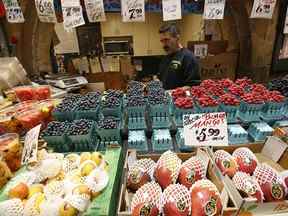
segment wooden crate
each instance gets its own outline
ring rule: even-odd
[[[150,158],[156,162],[160,157],[161,156],[160,154],[156,154],[138,155],[135,150],[128,150],[126,155],[126,159],[124,163],[123,179],[118,206],[118,211],[117,215],[120,216],[131,216],[132,214],[130,210],[129,212],[129,205],[126,201],[128,198],[131,202],[132,196],[132,194],[128,192],[126,185],[126,181],[128,172],[128,158],[130,154],[136,154],[136,159]],[[221,192],[221,196],[224,208],[223,215],[232,216],[230,215],[235,215],[238,210],[237,209],[231,199],[229,199],[228,194],[224,188],[224,186],[221,179],[215,174],[215,167],[211,164],[213,163],[209,163],[207,174],[208,179],[209,179],[216,185],[218,189]],[[178,156],[183,162],[187,160],[191,157],[196,155],[196,153],[177,153]]]

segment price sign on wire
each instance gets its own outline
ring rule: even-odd
[[[261,18],[272,19],[273,14],[276,3],[276,0],[254,0],[254,2],[250,18]]]
[[[144,22],[145,20],[145,0],[121,0],[121,6],[122,18],[123,22]]]
[[[224,15],[225,5],[225,0],[205,0],[204,11],[204,19],[208,19],[206,20],[212,19],[210,20],[217,19],[223,19]]]
[[[25,20],[20,6],[19,5],[17,0],[3,0],[3,2],[6,12],[6,17],[8,22],[13,23],[23,23]]]
[[[184,115],[183,119],[184,131],[184,135],[185,145],[190,146],[228,146],[228,139],[227,124],[226,115],[224,111],[219,113],[210,113],[198,114]]]
[[[89,22],[99,22],[106,21],[106,18],[105,13],[103,0],[85,0],[85,5],[86,11],[88,18]]]
[[[181,1],[182,0],[162,0],[163,19],[165,21],[177,20],[182,18]]]
[[[37,11],[38,16],[40,21],[43,22],[52,23],[56,23],[57,21],[56,15],[55,13],[54,4],[53,0],[35,0],[35,3]]]
[[[22,154],[22,158],[21,163],[23,164],[27,164],[32,162],[36,162],[37,160],[38,142],[39,135],[41,127],[41,124],[37,126],[28,131],[25,137],[24,146]]]

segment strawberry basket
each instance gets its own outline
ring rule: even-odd
[[[259,121],[260,119],[262,109],[264,105],[265,104],[250,104],[243,101],[241,101],[239,109],[239,116],[242,121],[247,122],[252,122]]]

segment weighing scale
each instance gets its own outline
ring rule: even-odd
[[[74,75],[62,74],[60,75],[47,75],[45,78],[48,84],[65,90],[77,88],[82,86],[88,84],[88,82],[86,78],[82,76],[78,75]]]

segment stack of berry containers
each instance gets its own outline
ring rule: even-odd
[[[34,100],[38,100],[38,101],[42,100],[46,100],[50,98],[51,96],[51,91],[49,86],[47,85],[42,85],[38,86],[22,86],[16,87],[12,89],[14,92],[18,100],[22,102],[25,101]]]
[[[148,112],[149,116],[152,121],[152,127],[153,129],[162,128],[169,128],[170,126],[170,114],[169,109],[170,101],[170,97],[167,93],[166,95],[164,88],[163,90],[162,85],[159,81],[152,81],[147,84],[148,97],[148,106],[149,104]]]
[[[282,111],[284,106],[285,106],[285,98],[280,92],[276,91],[267,91],[266,96],[266,103],[262,110],[262,118],[267,122],[277,120],[281,120],[283,117],[284,116]]]
[[[196,100],[196,105],[198,114],[199,113],[209,113],[218,112],[219,108],[219,102],[211,96],[205,95],[202,96]]]
[[[101,99],[101,111],[104,116],[113,116],[117,118],[121,118],[122,116],[123,95],[123,93],[122,91],[109,89],[110,90],[105,91],[102,96]]]
[[[273,133],[273,128],[269,126],[266,122],[256,122],[258,123],[253,123],[249,126],[248,131],[248,132],[250,135],[256,142],[265,141],[266,137],[271,136]]]
[[[227,122],[230,123],[235,123],[239,120],[237,119],[238,115],[238,112],[240,104],[240,100],[239,100],[234,96],[232,94],[228,94],[228,93],[223,95],[219,97],[220,104],[219,111],[225,112],[227,117]]]
[[[119,119],[111,116],[110,117],[106,117],[102,116],[100,120],[97,122],[96,129],[97,134],[99,137],[101,142],[117,142],[120,144],[122,140],[121,137],[121,126],[122,128],[121,122]]]
[[[75,112],[76,118],[77,119],[88,119],[97,121],[98,119],[99,112],[100,108],[100,101],[101,93],[99,92],[91,92],[87,94],[81,97],[81,98],[77,104],[73,111]]]
[[[50,122],[45,130],[41,133],[41,137],[48,143],[48,147],[53,149],[56,152],[67,152],[71,149],[70,148],[68,141],[66,132],[70,126],[71,123],[69,122],[59,122],[54,121]]]
[[[183,127],[183,117],[184,115],[193,114],[196,112],[193,101],[192,97],[187,96],[187,94],[185,90],[181,88],[178,88],[172,91],[172,93],[173,104],[174,104],[173,108],[173,112],[175,120],[175,123],[177,127]]]
[[[69,151],[73,150],[74,151],[78,152],[85,151],[94,151],[96,147],[97,143],[97,141],[95,129],[95,121],[91,120],[83,119],[72,121],[70,127],[66,130],[69,146]]]
[[[253,92],[249,93],[247,93],[242,96],[242,100],[240,104],[239,113],[239,117],[244,123],[248,122],[255,122],[260,121],[260,117],[261,115],[262,109],[265,103],[263,97],[263,95]]]
[[[160,152],[165,151],[168,149],[173,149],[173,144],[171,135],[169,130],[167,129],[155,129],[157,130],[153,130],[152,139],[151,137],[152,147],[153,151]]]
[[[237,124],[230,124],[232,125],[228,125],[228,140],[230,145],[239,144],[243,144],[248,143],[248,133],[241,125]]]
[[[63,101],[54,109],[52,114],[55,119],[59,121],[72,121],[76,118],[76,114],[74,110],[76,108],[77,104],[81,98],[81,95],[76,94],[72,94],[64,97]]]
[[[143,152],[147,152],[148,150],[148,144],[145,132],[144,130],[129,130],[128,141],[128,149],[136,149],[138,151]]]

